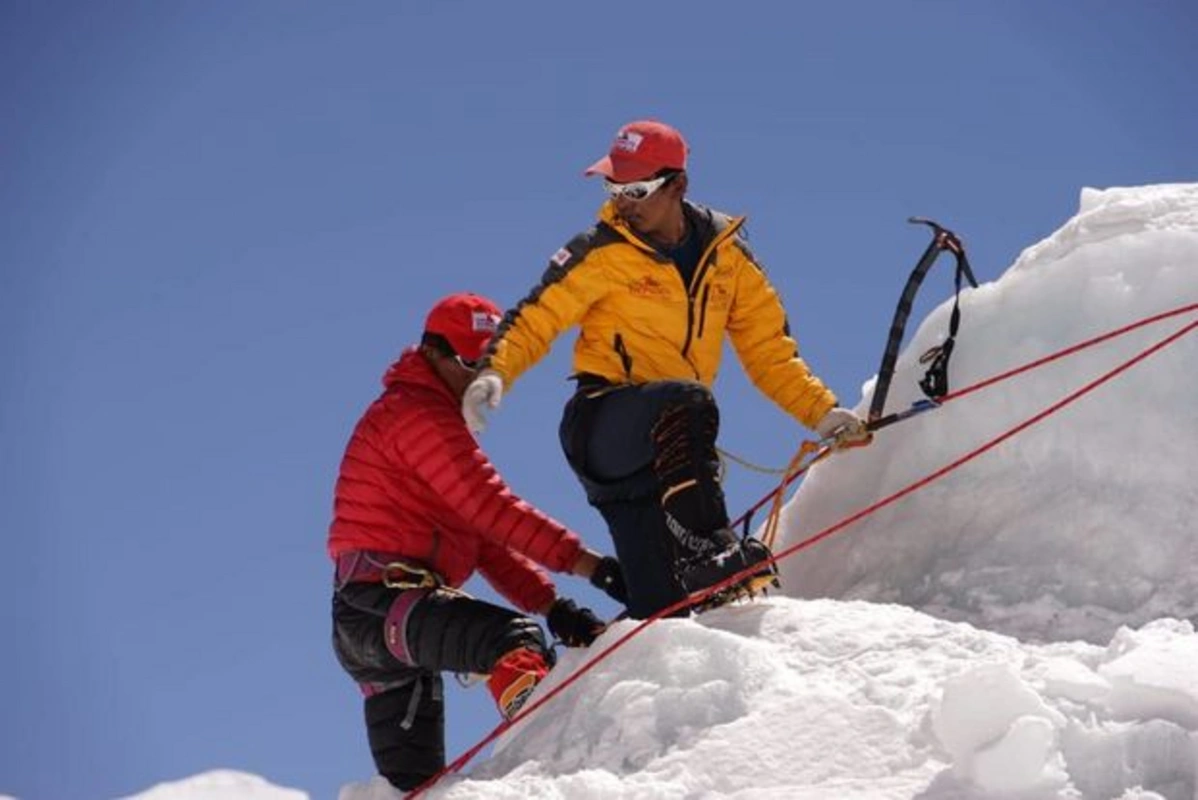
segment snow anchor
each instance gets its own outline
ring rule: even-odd
[[[959,300],[963,277],[975,289],[978,285],[971,269],[962,243],[954,233],[934,221],[919,217],[911,217],[908,222],[927,225],[933,229],[933,237],[910,275],[900,298],[891,326],[868,416],[871,424],[881,420],[908,318],[916,295],[925,276],[942,252],[951,252],[956,259],[954,304],[950,319],[949,333],[944,342],[920,356],[919,363],[930,365],[919,386],[933,403],[949,392],[948,366],[960,322]],[[871,430],[884,426],[875,424]],[[921,408],[917,414],[930,408]]]

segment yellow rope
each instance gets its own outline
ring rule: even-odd
[[[752,471],[764,474],[781,475],[786,474],[786,470],[757,465],[730,452],[717,447],[716,450],[720,458],[720,476],[722,481],[723,474],[726,472],[726,466],[725,459],[732,461]]]
[[[779,469],[757,465],[717,446],[716,450],[720,458],[719,481],[723,481],[727,466],[726,461],[732,461],[750,470],[758,473],[783,476],[772,496],[771,509],[767,517],[762,537],[763,543],[772,550],[777,534],[780,518],[780,514],[787,488],[799,472],[813,465],[831,453],[833,448],[823,448],[819,442],[807,440],[803,442],[785,469]],[[805,467],[804,462],[808,456],[821,450]]]

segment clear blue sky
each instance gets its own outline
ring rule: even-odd
[[[786,302],[804,356],[849,405],[877,366],[896,297],[927,236],[904,222],[912,213],[937,217],[965,238],[980,278],[990,279],[1074,212],[1080,187],[1194,180],[1198,119],[1191,78],[1198,73],[1198,6],[1183,0],[1136,4],[1110,2],[560,3],[7,2],[0,6],[0,519],[8,567],[0,591],[5,646],[0,657],[0,789],[25,799],[109,798],[220,766],[244,769],[324,798],[371,773],[356,691],[328,649],[330,568],[323,550],[333,481],[346,437],[392,356],[417,337],[426,307],[449,291],[475,290],[511,306],[537,281],[551,253],[592,221],[602,192],[579,175],[626,120],[652,115],[679,126],[692,144],[692,197],[749,217],[752,240]],[[566,340],[508,396],[483,442],[516,490],[610,551],[605,531],[566,469],[555,439],[570,345]],[[803,432],[747,385],[731,356],[720,380],[725,448],[760,462],[784,465]],[[484,688],[451,696],[449,751],[456,756],[497,722]],[[769,481],[734,468],[727,483],[734,514],[769,490]],[[930,277],[922,310],[949,294],[949,270]],[[595,593],[566,578],[564,590],[611,612]]]

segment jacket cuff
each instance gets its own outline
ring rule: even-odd
[[[837,406],[838,400],[829,390],[824,401],[808,408],[808,414],[804,416],[798,417],[799,421],[809,429],[814,430],[820,421],[831,409]]]
[[[567,531],[555,552],[556,560],[559,562],[551,567],[555,571],[561,573],[569,573],[583,550],[583,544],[581,538],[575,533]]]

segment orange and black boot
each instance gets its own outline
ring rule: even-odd
[[[525,703],[541,680],[548,674],[549,668],[544,657],[539,653],[527,648],[518,648],[502,656],[496,663],[487,680],[489,690],[494,698],[501,714],[506,719],[511,719]]]

